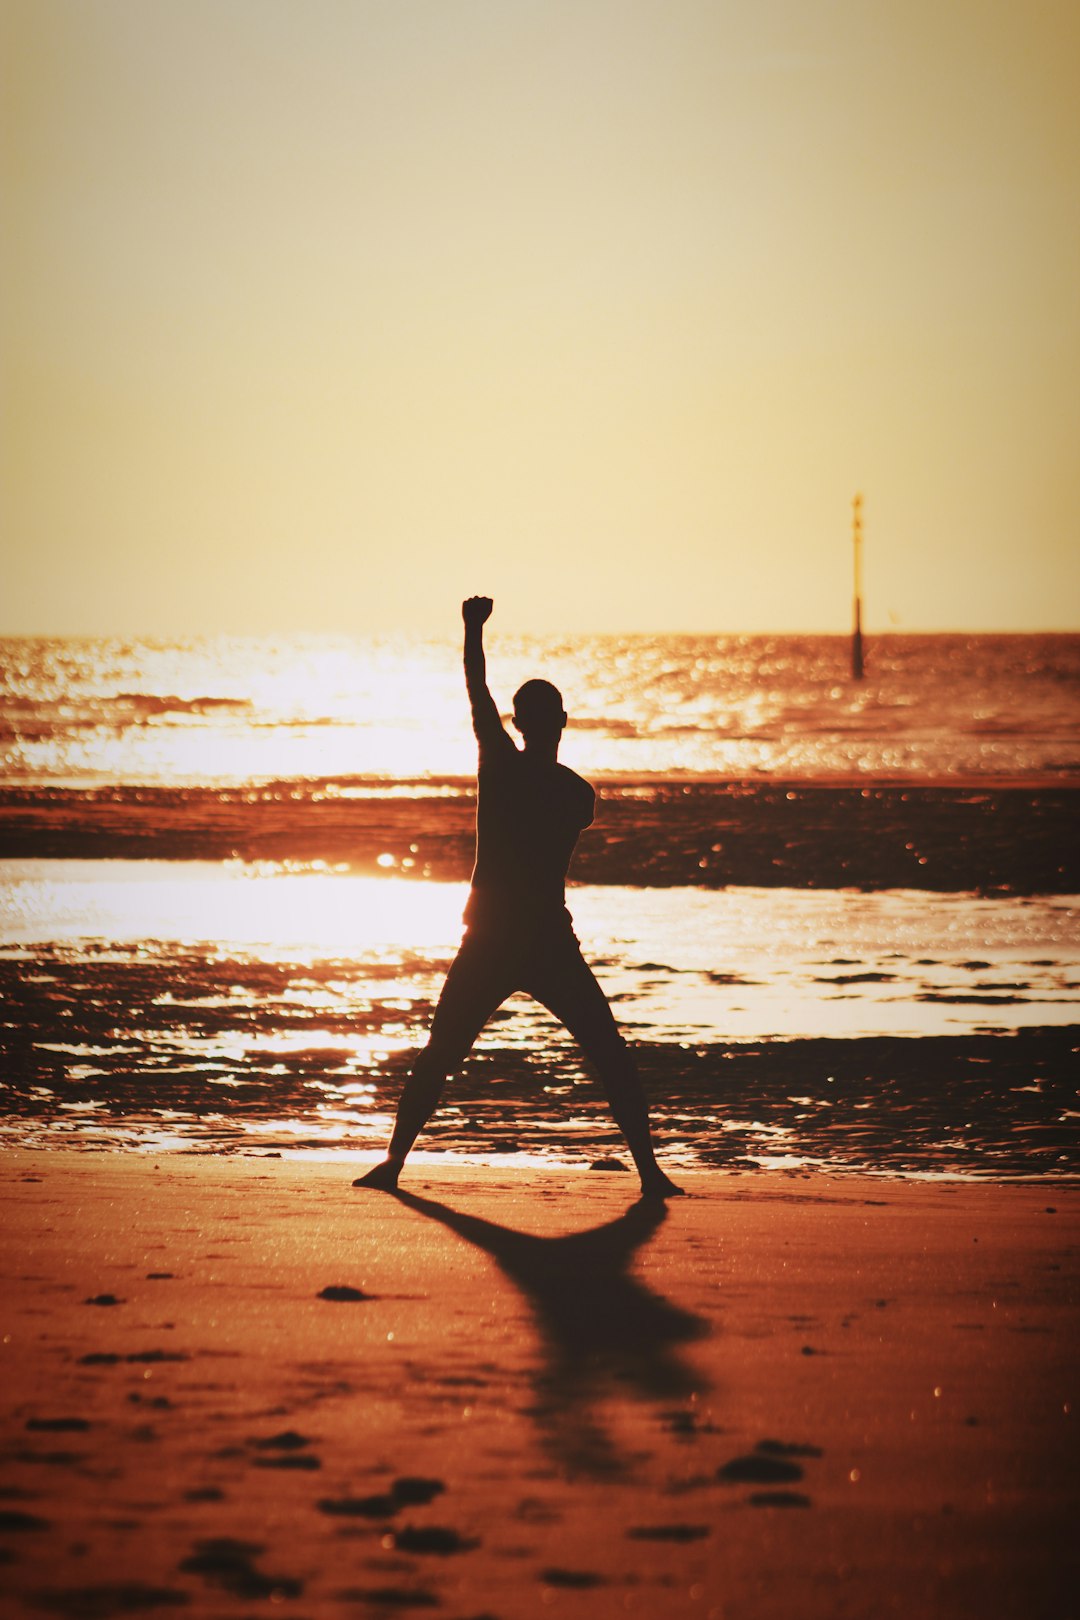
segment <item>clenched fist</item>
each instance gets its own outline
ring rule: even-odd
[[[462,616],[466,625],[481,625],[490,617],[493,607],[493,599],[482,596],[474,596],[465,600],[462,605]]]

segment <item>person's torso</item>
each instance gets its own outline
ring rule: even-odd
[[[558,762],[532,760],[525,752],[509,747],[502,756],[482,763],[478,774],[476,856],[466,920],[471,923],[502,914],[519,915],[522,919],[561,913],[565,902],[565,877],[579,833],[593,820],[594,793],[588,783]]]

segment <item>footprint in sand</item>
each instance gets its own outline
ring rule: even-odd
[[[753,1453],[734,1458],[717,1470],[717,1478],[721,1483],[784,1487],[803,1479],[803,1468],[794,1458],[816,1458],[823,1455],[821,1448],[807,1444],[789,1443],[768,1439],[760,1442]],[[811,1499],[803,1493],[789,1490],[765,1490],[751,1493],[747,1501],[754,1506],[789,1507],[810,1507]]]
[[[396,1480],[392,1487],[392,1495],[402,1505],[426,1505],[447,1489],[443,1481],[417,1476],[405,1476]]]
[[[389,1518],[406,1506],[426,1505],[447,1489],[442,1481],[415,1476],[404,1476],[395,1481],[388,1492],[361,1497],[326,1498],[319,1501],[317,1505],[320,1511],[330,1516],[345,1517]]]
[[[323,1498],[318,1501],[317,1506],[319,1511],[329,1516],[349,1518],[360,1517],[378,1519],[389,1518],[399,1510],[400,1505],[390,1494],[376,1494],[364,1497]]]
[[[181,1572],[199,1574],[209,1585],[218,1587],[234,1595],[248,1599],[268,1599],[272,1602],[298,1597],[303,1591],[303,1581],[289,1576],[265,1574],[254,1567],[254,1561],[266,1550],[261,1545],[225,1538],[214,1538],[197,1542],[193,1553],[179,1565]]]
[[[717,1470],[717,1477],[722,1483],[741,1484],[777,1484],[799,1481],[803,1476],[803,1469],[795,1463],[782,1459],[756,1453],[733,1459]]]
[[[432,1554],[443,1556],[469,1551],[480,1545],[479,1539],[464,1538],[452,1529],[437,1527],[418,1527],[406,1526],[394,1534],[394,1545],[397,1551],[416,1554]]]
[[[297,1451],[307,1447],[313,1443],[310,1437],[306,1437],[296,1431],[286,1430],[272,1436],[264,1438],[253,1438],[248,1442],[253,1448],[264,1450]]]
[[[248,1444],[258,1451],[272,1453],[252,1459],[254,1467],[304,1471],[315,1471],[321,1468],[321,1459],[305,1450],[313,1443],[310,1438],[291,1430],[266,1438],[251,1439]]]
[[[549,1568],[540,1572],[539,1578],[544,1584],[560,1588],[584,1590],[593,1588],[606,1584],[606,1578],[593,1572],[567,1570],[562,1568]]]
[[[51,1528],[50,1521],[33,1514],[17,1510],[0,1510],[0,1533],[31,1533],[43,1531]]]
[[[709,1526],[675,1523],[677,1524],[632,1527],[627,1532],[628,1538],[633,1540],[678,1543],[688,1543],[708,1537],[711,1533]]]
[[[151,1350],[123,1355],[111,1352],[91,1352],[78,1358],[78,1365],[95,1366],[115,1365],[124,1362],[131,1364],[153,1364],[169,1362],[185,1362],[191,1359],[187,1353],[158,1350]]]

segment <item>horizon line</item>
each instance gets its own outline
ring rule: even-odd
[[[0,627],[0,641],[90,641],[123,640],[147,642],[169,642],[219,638],[261,640],[277,637],[371,637],[415,635],[424,639],[457,640],[457,630],[428,630],[399,625],[376,628],[320,627],[294,625],[287,628],[279,626],[262,629],[238,628],[151,630],[8,630]],[[523,635],[543,637],[669,637],[704,638],[817,637],[851,641],[852,630],[793,628],[746,629],[712,628],[551,629],[527,629],[489,626],[487,634],[492,639]],[[863,640],[913,636],[1080,636],[1080,625],[1027,627],[1023,628],[942,626],[932,627],[891,626],[883,628],[862,628]]]

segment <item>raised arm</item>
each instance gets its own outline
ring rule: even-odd
[[[473,728],[482,754],[491,747],[515,746],[502,725],[497,708],[488,689],[486,679],[486,662],[483,644],[483,626],[492,611],[493,604],[490,598],[477,596],[466,599],[461,606],[464,625],[464,665],[466,684],[472,712]]]

